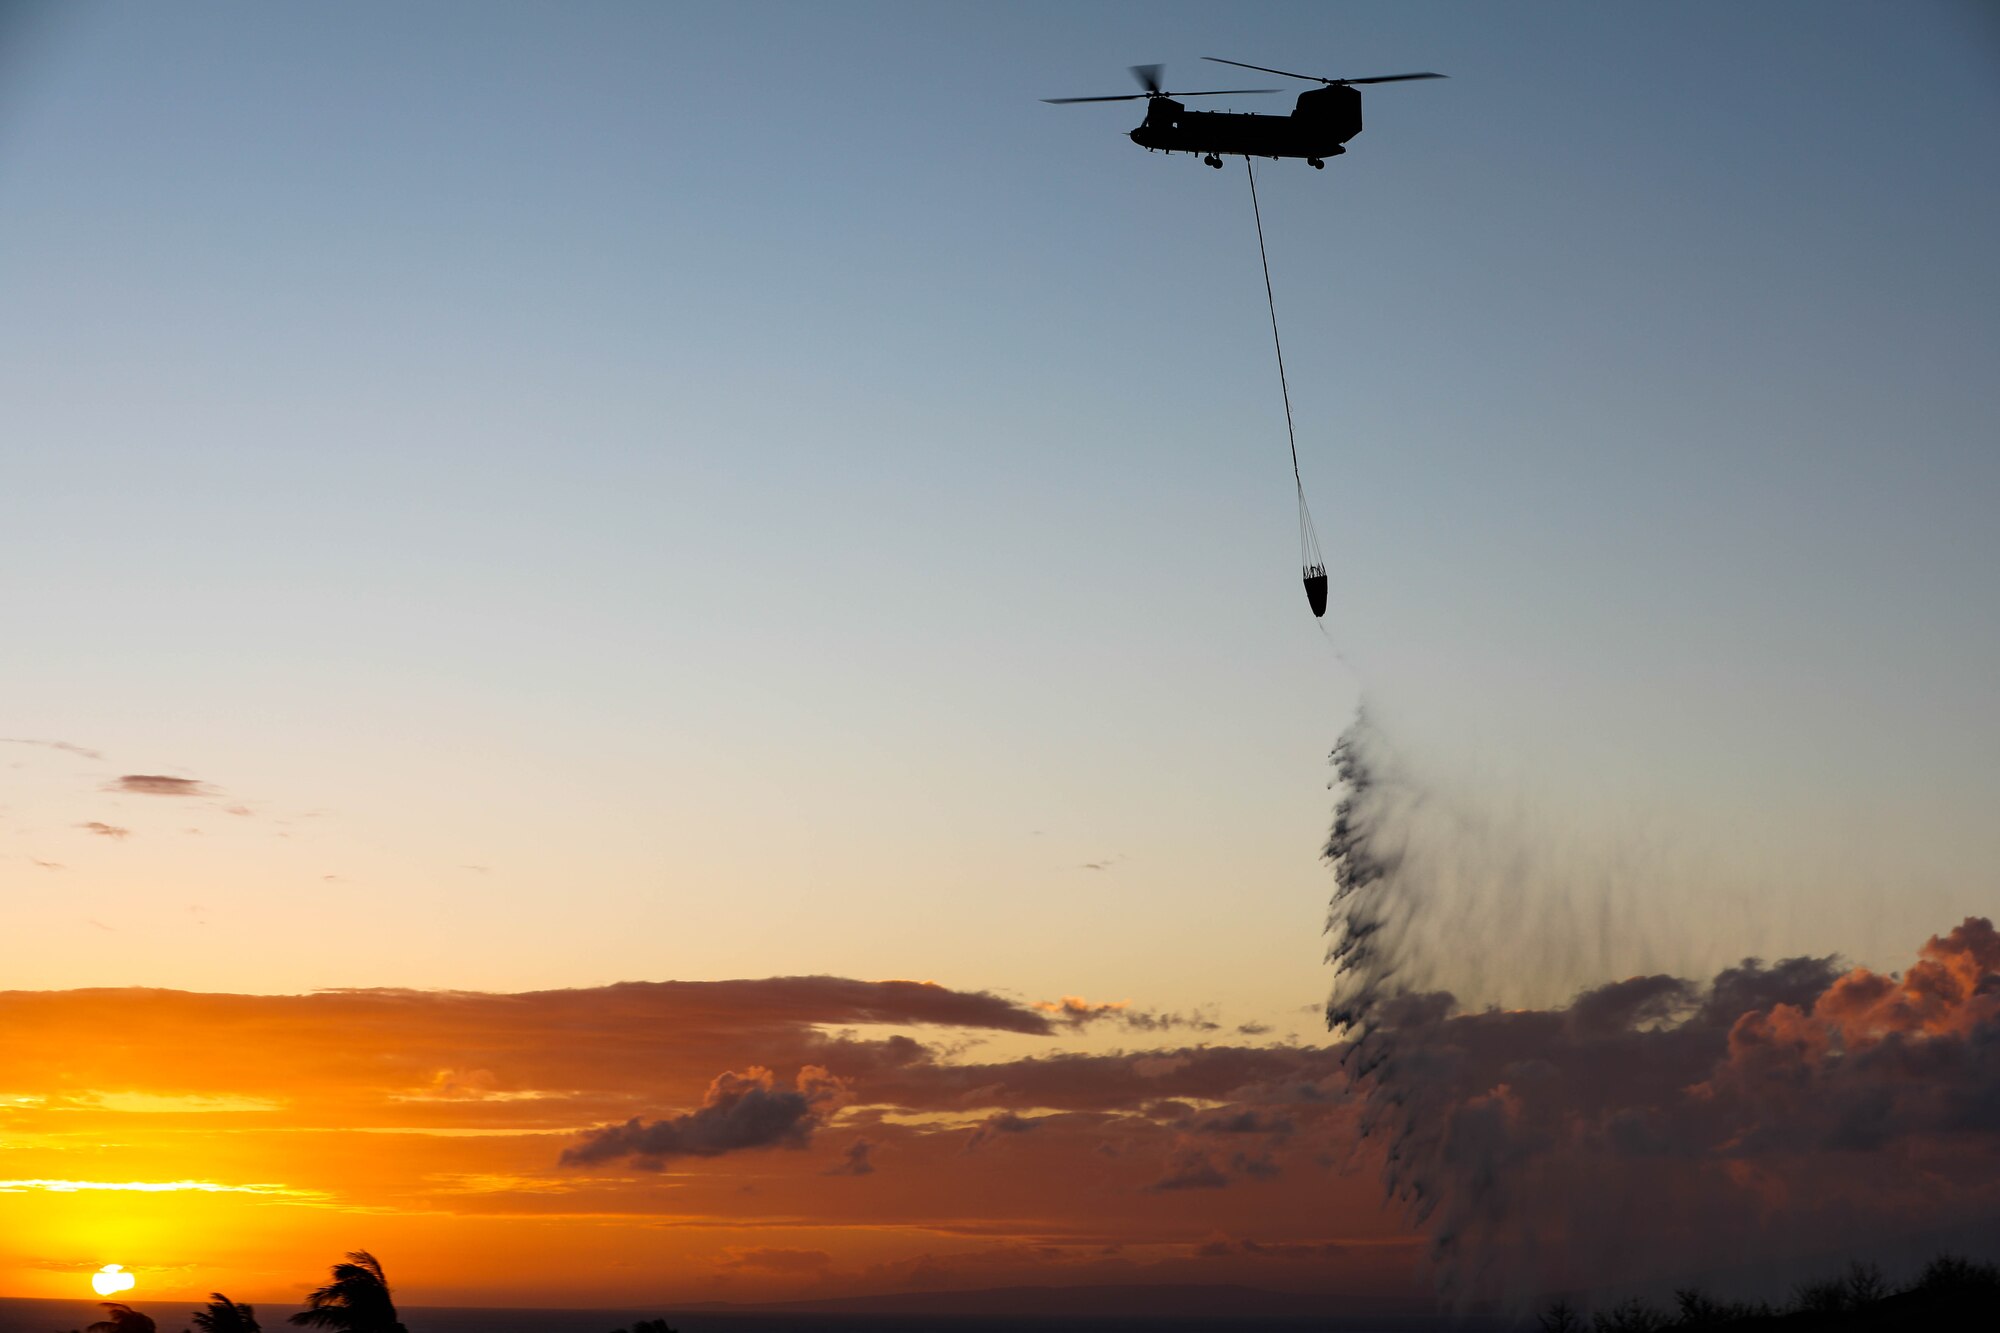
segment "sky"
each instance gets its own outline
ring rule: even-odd
[[[1395,1294],[1424,1246],[1352,1148],[1325,1042],[1328,752],[1363,700],[1460,909],[1431,918],[1429,980],[1461,1000],[1565,1012],[1580,990],[1640,974],[1709,979],[1745,958],[1838,955],[1885,975],[1996,902],[2000,527],[1999,266],[2000,25],[1979,5],[1058,5],[10,4],[0,34],[0,569],[14,632],[0,661],[0,984],[69,1055],[0,1066],[0,1178],[217,1187],[0,1191],[42,1248],[0,1251],[0,1293],[66,1295],[99,1262],[129,1262],[166,1291],[293,1299],[340,1250],[372,1243],[413,1298],[574,1304],[1117,1271]],[[1039,99],[1127,92],[1132,63],[1165,62],[1168,87],[1243,86],[1204,54],[1332,76],[1445,72],[1366,92],[1367,130],[1323,171],[1265,162],[1257,176],[1306,483],[1333,580],[1323,623],[1301,605],[1285,432],[1244,179],[1131,146],[1137,103],[1049,107]],[[787,1113],[777,1138],[719,1151],[561,1161],[606,1124],[697,1137],[744,1105]],[[561,1028],[506,1023],[569,994],[593,1031],[696,1022],[705,1034],[563,1067]],[[378,988],[413,1012],[380,1032],[380,1076],[335,1059],[341,1007]],[[1060,1061],[1124,1061],[1120,1092],[1021,1091]],[[783,980],[933,986],[874,1007]],[[1106,1174],[1081,1221],[1059,1187],[1084,1161]],[[453,994],[481,1014],[476,1033],[428,1037]],[[617,983],[751,989],[659,993],[628,1014]],[[917,1001],[970,997],[944,1021]]]

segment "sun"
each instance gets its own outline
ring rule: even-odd
[[[136,1281],[135,1275],[116,1263],[109,1263],[91,1275],[91,1285],[100,1296],[110,1296],[134,1288]]]

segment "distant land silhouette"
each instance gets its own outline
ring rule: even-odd
[[[1541,1313],[1537,1321],[1543,1333],[1662,1333],[1666,1330],[1699,1330],[1728,1333],[1786,1330],[1801,1333],[1895,1333],[1899,1330],[1951,1333],[2000,1328],[2000,1267],[1941,1254],[1908,1284],[1893,1284],[1876,1264],[1855,1261],[1835,1277],[1799,1284],[1784,1304],[1729,1301],[1690,1287],[1677,1292],[1671,1310],[1634,1298],[1586,1315],[1566,1300],[1557,1300]]]
[[[1176,1333],[1227,1333],[1239,1329],[1288,1333],[1526,1333],[1535,1323],[1494,1317],[1393,1315],[1343,1309],[1339,1296],[1287,1293],[1241,1286],[1162,1285],[1066,1287],[1029,1286],[928,1293],[900,1293],[823,1302],[669,1305],[649,1309],[450,1307],[402,1306],[398,1314],[411,1333],[603,1333],[661,1317],[678,1333],[1006,1333],[1030,1327],[1037,1333],[1139,1333],[1167,1328]],[[103,1311],[92,1301],[0,1299],[0,1333],[64,1333],[101,1317]],[[137,1306],[152,1313],[163,1333],[178,1333],[188,1322],[189,1301],[140,1301]]]

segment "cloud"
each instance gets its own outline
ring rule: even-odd
[[[130,794],[189,797],[194,796],[212,796],[218,794],[209,785],[197,780],[161,775],[127,774],[106,785],[106,790]]]
[[[0,743],[35,746],[70,753],[90,760],[102,760],[103,754],[86,747],[65,741],[21,738],[0,738]]]
[[[948,1063],[944,1051],[901,1030],[864,1037],[851,1029],[991,1031],[1046,1038],[1061,1030],[1044,1015],[995,995],[912,981],[870,982],[830,976],[712,982],[627,982],[592,988],[502,994],[345,988],[304,995],[250,995],[123,988],[46,992],[0,991],[0,1029],[12,1034],[0,1053],[0,1086],[117,1085],[118,1078],[169,1081],[176,1092],[223,1092],[334,1100],[477,1090],[576,1090],[583,1099],[574,1107],[507,1107],[508,1123],[570,1129],[592,1105],[619,1121],[651,1105],[698,1105],[718,1069],[821,1067],[866,1086],[871,1103],[951,1110],[1132,1105],[1177,1094],[1211,1099],[1242,1083],[1298,1073],[1298,1054],[1213,1048],[1173,1057],[1187,1063],[1177,1077],[1147,1078],[1134,1071],[1144,1056],[1026,1058],[983,1065]],[[474,1096],[438,1102],[476,1125],[502,1109]],[[77,1039],[102,1030],[122,1033],[119,1046]],[[1312,1078],[1334,1073],[1332,1057],[1314,1054]],[[191,1044],[188,1033],[213,1033],[213,1039]],[[438,1071],[458,1071],[441,1086]]]
[[[1402,996],[1380,1009],[1380,1057],[1366,1081],[1367,1126],[1388,1143],[1387,1186],[1433,1237],[1433,1255],[1451,1282],[1478,1288],[1560,1256],[1567,1270],[1540,1274],[1550,1284],[1587,1274],[1603,1281],[1642,1254],[1653,1268],[1751,1262],[1779,1247],[1835,1250],[2000,1212],[2000,1180],[1990,1167],[2000,1148],[2000,935],[1986,918],[1971,918],[1922,946],[1916,964],[1898,977],[1814,957],[1729,967],[1705,985],[1666,976],[1638,977],[1588,989],[1562,1009],[1452,1013],[1449,996]]]
[[[253,1232],[252,1208],[306,1204],[363,1209],[472,1242],[488,1219],[530,1218],[586,1236],[612,1291],[626,1265],[654,1263],[663,1218],[686,1243],[689,1299],[729,1294],[699,1285],[717,1273],[777,1281],[784,1275],[751,1262],[718,1270],[725,1245],[819,1248],[832,1256],[826,1289],[865,1290],[908,1279],[997,1284],[1045,1281],[1049,1272],[1187,1280],[1187,1241],[1215,1227],[1272,1242],[1317,1239],[1329,1210],[1365,1232],[1395,1227],[1363,1173],[1336,1178],[1317,1167],[1348,1135],[1356,1107],[1339,1096],[1338,1052],[1328,1048],[1167,1046],[1097,1054],[1025,1052],[1028,1043],[1060,1041],[1068,1029],[1022,1003],[926,983],[795,977],[731,982],[651,982],[515,994],[358,989],[285,996],[118,989],[0,993],[0,1107],[20,1180],[276,1182],[325,1194],[331,1203],[238,1193],[201,1196]],[[982,1058],[965,1035],[1007,1031],[1020,1056]],[[1238,1254],[1202,1275],[1236,1280],[1266,1261]],[[103,1170],[89,1144],[120,1143],[132,1169]],[[1233,1188],[1204,1188],[1202,1163]],[[1208,1148],[1206,1159],[1173,1158],[1182,1147]],[[993,1245],[990,1261],[964,1257],[977,1245]]]
[[[806,1147],[813,1131],[841,1096],[842,1088],[823,1068],[801,1068],[795,1091],[778,1091],[771,1070],[755,1067],[740,1075],[730,1070],[715,1077],[702,1104],[697,1110],[646,1124],[635,1116],[624,1124],[603,1126],[588,1133],[582,1143],[563,1151],[559,1162],[566,1166],[590,1166],[629,1157],[639,1169],[659,1170],[666,1159],[681,1156],[714,1157],[740,1150],[779,1146],[797,1149]]]
[[[1318,1261],[1337,1258],[1352,1252],[1355,1247],[1349,1243],[1337,1241],[1269,1242],[1246,1238],[1238,1240],[1225,1235],[1218,1235],[1199,1245],[1195,1252],[1199,1257],[1214,1258],[1238,1255],[1282,1261]]]
[[[495,1075],[487,1069],[460,1070],[444,1069],[436,1072],[428,1086],[422,1090],[389,1094],[391,1100],[402,1102],[463,1101],[489,1102],[530,1101],[562,1098],[569,1094],[543,1090],[525,1089],[511,1090],[501,1088]]]
[[[814,1249],[795,1249],[760,1247],[748,1249],[731,1249],[718,1266],[727,1269],[751,1269],[779,1273],[812,1273],[824,1270],[832,1264],[832,1257],[825,1251]]]
[[[869,1158],[874,1145],[868,1139],[855,1139],[843,1152],[841,1161],[823,1172],[826,1176],[865,1176],[873,1173],[876,1169]]]
[[[1218,1030],[1220,1025],[1197,1012],[1192,1016],[1131,1009],[1129,1001],[1093,1003],[1080,996],[1066,995],[1058,1001],[1041,1001],[1032,1006],[1036,1011],[1048,1014],[1054,1021],[1073,1029],[1104,1020],[1111,1020],[1138,1031],[1161,1031],[1176,1028],[1187,1028],[1205,1031]]]
[[[1281,1174],[1281,1169],[1268,1154],[1258,1155],[1238,1152],[1231,1155],[1230,1170],[1240,1177],[1255,1179],[1273,1179]]]
[[[1288,1135],[1296,1128],[1291,1120],[1254,1109],[1246,1109],[1233,1114],[1218,1116],[1193,1124],[1192,1129],[1195,1133],[1213,1135],[1260,1134]]]
[[[1132,1111],[1170,1101],[1291,1106],[1328,1106],[1345,1100],[1347,1079],[1336,1047],[1199,1047],[1094,1055],[1066,1053],[978,1065],[946,1065],[923,1061],[896,1070],[875,1069],[864,1088],[869,1099],[906,1106],[1040,1108],[1080,1111]]]
[[[76,826],[97,835],[113,839],[122,839],[130,835],[129,829],[97,821],[89,821]]]
[[[1024,1134],[1036,1129],[1037,1121],[1019,1115],[1011,1111],[1001,1111],[993,1114],[975,1128],[967,1140],[963,1151],[968,1154],[999,1136]]]
[[[1165,1192],[1200,1189],[1221,1189],[1229,1186],[1229,1178],[1214,1163],[1207,1152],[1192,1148],[1177,1149],[1169,1156],[1165,1174],[1147,1188],[1155,1192]]]
[[[1080,996],[1064,996],[1058,1001],[1039,1001],[1032,1006],[1035,1010],[1048,1014],[1057,1021],[1069,1026],[1080,1026],[1103,1017],[1121,1015],[1129,1006],[1129,1001],[1092,1003]]]

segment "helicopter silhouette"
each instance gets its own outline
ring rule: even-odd
[[[1205,96],[1272,93],[1277,89],[1242,89],[1179,93],[1162,91],[1159,64],[1134,66],[1131,70],[1146,92],[1113,96],[1042,99],[1052,104],[1147,100],[1144,122],[1130,132],[1130,139],[1151,151],[1202,153],[1207,166],[1220,169],[1223,154],[1277,158],[1302,158],[1315,169],[1324,168],[1324,159],[1345,153],[1345,144],[1362,130],[1361,95],[1356,85],[1448,77],[1431,71],[1345,80],[1305,75],[1213,57],[1202,59],[1321,84],[1300,94],[1290,115],[1188,111],[1177,98]]]

